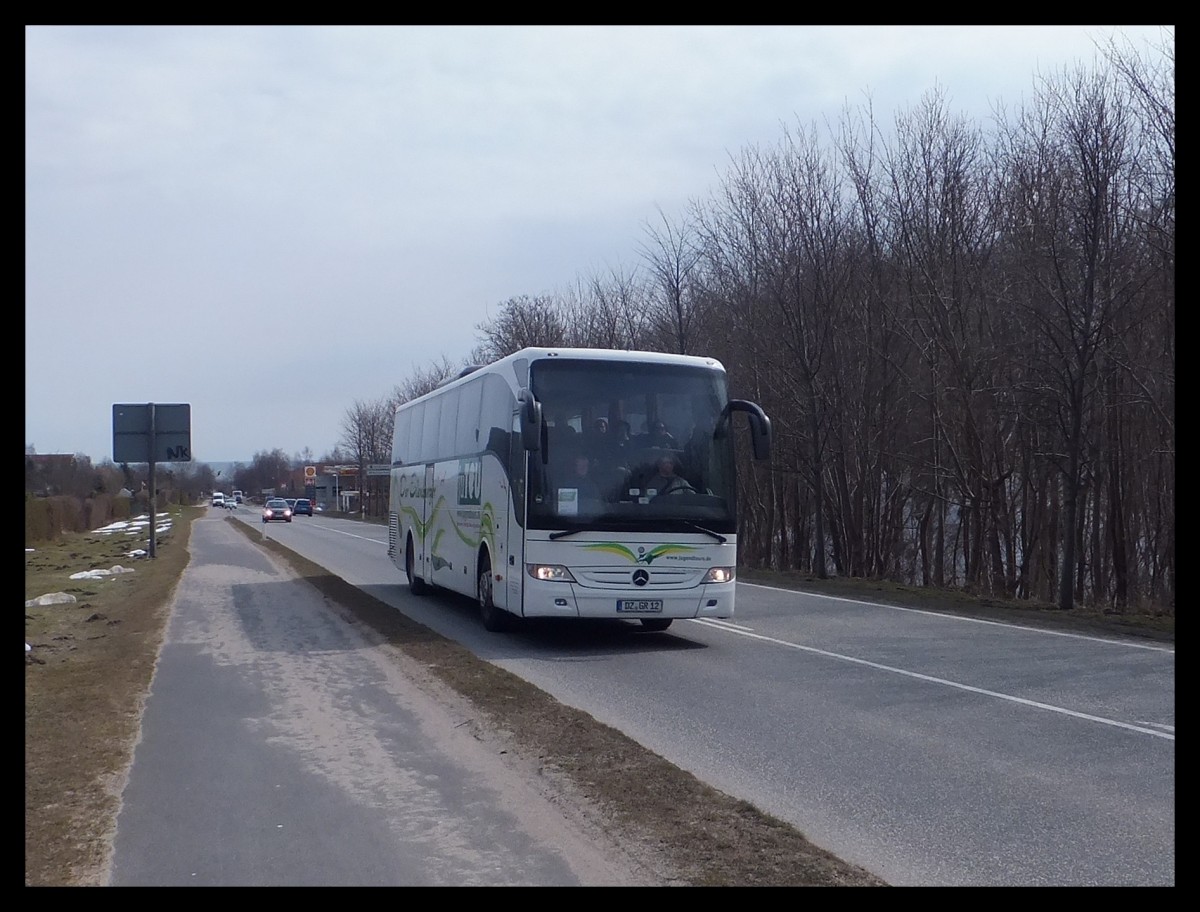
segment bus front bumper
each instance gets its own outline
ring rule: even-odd
[[[526,586],[523,610],[524,617],[557,617],[625,619],[660,618],[679,619],[732,617],[734,612],[734,583],[710,584],[686,589],[652,590],[625,590],[585,588],[576,583],[558,582],[533,582]]]

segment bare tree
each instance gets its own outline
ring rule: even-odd
[[[754,338],[760,370],[769,375],[780,435],[796,434],[805,445],[799,466],[812,491],[814,574],[827,577],[825,518],[826,437],[829,427],[834,344],[845,311],[852,254],[848,229],[851,216],[834,160],[821,150],[813,132],[785,130],[784,138],[774,152],[746,151],[722,184],[723,199],[698,224],[709,282],[721,289],[730,316],[744,338]],[[774,506],[788,501],[772,490],[768,523],[775,524]],[[777,527],[771,533],[772,550],[782,534]]]
[[[717,338],[716,354],[724,363],[741,365],[744,369],[731,375],[731,393],[755,399],[773,419],[773,467],[795,463],[788,460],[789,427],[795,412],[785,389],[778,396],[773,367],[777,360],[777,347],[761,289],[765,281],[766,268],[759,250],[762,243],[760,224],[765,218],[766,190],[765,157],[756,149],[745,149],[731,164],[715,197],[694,213],[704,260],[706,294],[719,302],[727,317],[728,332]],[[749,565],[772,566],[774,541],[780,536],[776,516],[778,472],[752,468],[738,477],[739,527],[739,557]],[[748,463],[744,455],[738,461]]]
[[[570,344],[582,347],[628,350],[656,350],[650,319],[646,288],[638,271],[624,266],[610,268],[607,274],[594,273],[587,278],[585,290],[573,305],[563,311]]]
[[[839,341],[839,370],[845,390],[857,389],[859,402],[842,397],[837,408],[847,414],[839,423],[850,423],[860,464],[865,467],[863,516],[874,516],[868,540],[873,542],[873,571],[923,585],[946,584],[946,534],[948,492],[943,464],[945,447],[937,421],[937,401],[926,388],[939,389],[922,363],[930,353],[915,344],[908,303],[913,273],[904,250],[904,220],[896,203],[897,184],[911,180],[901,162],[912,158],[903,152],[904,125],[897,127],[899,147],[889,150],[874,119],[870,98],[860,108],[844,110],[838,142],[858,215],[855,223],[860,247],[854,272],[857,288],[850,296],[844,341]],[[908,135],[923,132],[910,123]],[[925,208],[936,208],[934,201],[926,200]],[[936,103],[935,94],[924,103]],[[940,155],[928,158],[927,167]]]
[[[1015,368],[1011,309],[996,298],[992,253],[1000,227],[998,181],[994,178],[981,132],[963,118],[949,116],[943,92],[933,91],[912,113],[897,119],[897,144],[888,169],[892,191],[890,202],[906,316],[902,325],[922,363],[921,375],[909,390],[925,401],[920,413],[932,422],[927,435],[934,489],[945,494],[944,481],[953,484],[965,582],[973,588],[1012,590],[1013,567],[1004,557],[1016,553],[1004,485],[1010,476],[1007,443],[1017,417],[1008,388],[1007,372]]]
[[[1058,606],[1067,611],[1074,605],[1081,581],[1080,546],[1086,481],[1097,470],[1093,460],[1101,450],[1099,429],[1104,343],[1134,295],[1139,280],[1130,274],[1123,259],[1132,225],[1129,211],[1121,205],[1131,164],[1131,118],[1128,104],[1105,73],[1076,70],[1042,82],[1041,108],[1027,111],[1004,133],[1009,143],[1005,151],[1015,223],[1012,239],[1020,245],[1024,271],[1012,301],[1028,321],[1032,354],[1030,396],[1053,418],[1059,435],[1053,451],[1044,454],[1060,470],[1063,489],[1062,560],[1058,583]]]
[[[359,514],[364,516],[367,510],[367,467],[374,463],[391,463],[391,448],[394,419],[394,409],[387,398],[366,402],[357,399],[343,417],[341,442],[358,468],[359,488]]]
[[[645,223],[645,238],[639,245],[640,253],[651,275],[650,312],[656,330],[662,338],[671,340],[670,350],[682,354],[696,354],[696,333],[702,296],[698,293],[697,276],[701,259],[701,252],[690,226],[683,222],[673,222],[658,208],[660,225]]]
[[[620,317],[614,309],[606,306],[607,300],[595,292],[600,280],[594,277],[588,278],[579,277],[574,284],[561,293],[557,307],[565,329],[565,344],[571,347],[614,349],[624,348]]]
[[[1176,118],[1175,107],[1175,46],[1164,30],[1163,38],[1152,53],[1142,53],[1128,44],[1122,47],[1111,41],[1106,50],[1106,57],[1131,90],[1133,104],[1139,109],[1143,135],[1154,138],[1145,142],[1145,150],[1149,151],[1158,179],[1151,182],[1158,188],[1151,195],[1174,204],[1174,175]]]
[[[1153,602],[1174,604],[1175,556],[1175,318],[1175,45],[1164,28],[1159,44],[1143,53],[1134,47],[1110,44],[1106,55],[1128,87],[1141,127],[1133,160],[1134,173],[1130,215],[1140,227],[1140,251],[1150,275],[1134,319],[1137,331],[1110,334],[1105,355],[1121,374],[1108,380],[1127,404],[1126,409],[1108,411],[1110,514],[1115,602],[1120,608],[1139,591]],[[1119,446],[1120,458],[1110,449]]]
[[[292,468],[292,462],[281,449],[277,448],[271,451],[261,451],[255,453],[245,475],[240,474],[237,476],[243,490],[258,494],[265,490],[277,491],[287,484]]]
[[[457,374],[460,369],[455,367],[443,353],[440,360],[431,362],[424,368],[414,366],[412,373],[405,381],[395,386],[388,401],[392,413],[399,405],[417,398],[431,391]]]
[[[482,338],[473,355],[484,361],[492,361],[513,353],[525,347],[546,346],[562,346],[567,335],[565,327],[552,299],[546,296],[533,297],[522,296],[512,298],[500,306],[500,312],[494,320],[486,320],[475,326]]]

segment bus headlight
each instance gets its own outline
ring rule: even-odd
[[[709,570],[703,579],[701,583],[725,583],[732,582],[735,577],[735,567],[714,567]]]
[[[576,582],[573,576],[565,566],[559,565],[528,564],[526,569],[528,574],[536,580],[558,582]]]

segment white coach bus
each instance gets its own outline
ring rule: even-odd
[[[734,614],[737,519],[734,447],[734,413],[745,412],[754,458],[769,458],[771,422],[756,403],[728,398],[724,367],[712,358],[657,353],[582,349],[527,348],[486,366],[469,368],[433,391],[396,408],[390,483],[388,554],[418,595],[437,587],[477,598],[485,629],[503,631],[520,618],[545,617],[634,619],[650,630],[665,630],[675,618],[728,618]]]

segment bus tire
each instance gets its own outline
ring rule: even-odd
[[[477,582],[478,601],[483,625],[488,632],[504,632],[511,628],[511,615],[494,604],[492,577],[489,557],[485,554],[481,554],[478,565]]]
[[[405,567],[409,582],[410,590],[413,594],[419,596],[425,594],[428,588],[426,582],[416,575],[415,568],[414,548],[411,539],[409,539],[406,548],[406,554]]]
[[[646,631],[663,631],[669,628],[673,619],[665,618],[644,618],[639,620]]]

